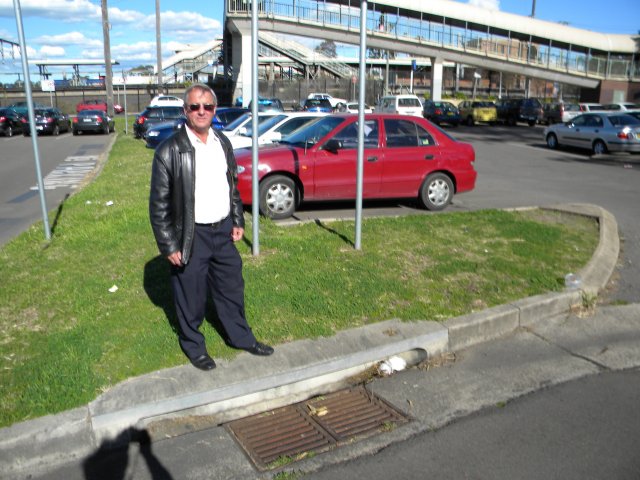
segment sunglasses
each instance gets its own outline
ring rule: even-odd
[[[196,103],[194,104],[190,104],[188,105],[188,109],[192,112],[196,112],[200,110],[200,107],[204,108],[205,111],[210,112],[214,110],[215,106],[216,105],[210,104],[200,104]]]

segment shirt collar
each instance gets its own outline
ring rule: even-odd
[[[192,144],[195,145],[196,143],[200,144],[205,145],[200,139],[192,130],[186,123],[185,125],[186,132]],[[210,126],[207,137],[207,142],[206,144],[210,144],[210,142],[217,142],[219,141],[217,137],[214,133],[212,128]]]

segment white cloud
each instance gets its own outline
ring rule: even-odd
[[[65,22],[84,22],[97,19],[101,21],[101,8],[87,0],[47,0],[46,2],[41,0],[22,0],[20,3],[20,9],[23,17],[30,16],[52,19],[61,20]],[[13,0],[0,0],[0,17],[15,17]]]
[[[64,48],[59,46],[43,46],[40,50],[39,54],[39,58],[56,57],[65,57],[66,53]]]
[[[470,0],[467,2],[471,5],[490,10],[500,10],[500,0]]]
[[[103,48],[103,41],[101,40],[90,39],[80,32],[75,31],[57,35],[43,35],[34,39],[33,41],[40,44],[57,45],[61,45],[65,46],[74,45],[96,47]]]

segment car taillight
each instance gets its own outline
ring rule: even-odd
[[[135,121],[140,125],[143,125],[146,120],[146,117],[142,116],[141,117],[137,117],[139,118]]]
[[[46,117],[46,122],[49,123],[53,123],[55,120],[52,118],[48,117],[47,119]]]
[[[73,119],[73,123],[78,123],[78,117],[74,117]]]
[[[97,117],[97,123],[102,123],[103,120],[102,117]]]
[[[438,115],[442,115],[443,113],[443,111],[442,110],[438,108],[438,109],[435,110],[435,114]]]
[[[0,122],[4,122],[6,121],[6,117],[2,116],[0,116]]]
[[[621,139],[627,140],[631,140],[635,137],[634,133],[627,127],[621,131],[617,133],[617,137]]]
[[[21,119],[21,123],[25,123],[24,124],[28,123],[28,121],[26,117],[22,117]]]

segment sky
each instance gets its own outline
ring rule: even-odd
[[[28,60],[104,59],[101,0],[96,0],[0,0],[0,40],[19,43],[14,1],[19,1]],[[111,52],[111,58],[121,63],[113,69],[126,69],[142,65],[156,65],[156,39],[155,0],[108,0]],[[640,6],[638,0],[616,0],[612,3],[601,0],[536,0],[535,17],[544,20],[566,22],[573,27],[605,33],[637,34],[640,29]],[[159,0],[161,15],[161,35],[162,59],[168,58],[185,45],[204,43],[222,35],[223,0]],[[533,0],[449,0],[464,4],[468,3],[485,8],[526,16],[531,15]],[[17,81],[17,73],[22,71],[20,60],[13,60],[5,47],[4,58],[0,63],[0,82]],[[31,70],[31,80],[36,81],[40,78],[36,70]],[[91,76],[97,77],[97,70]]]

